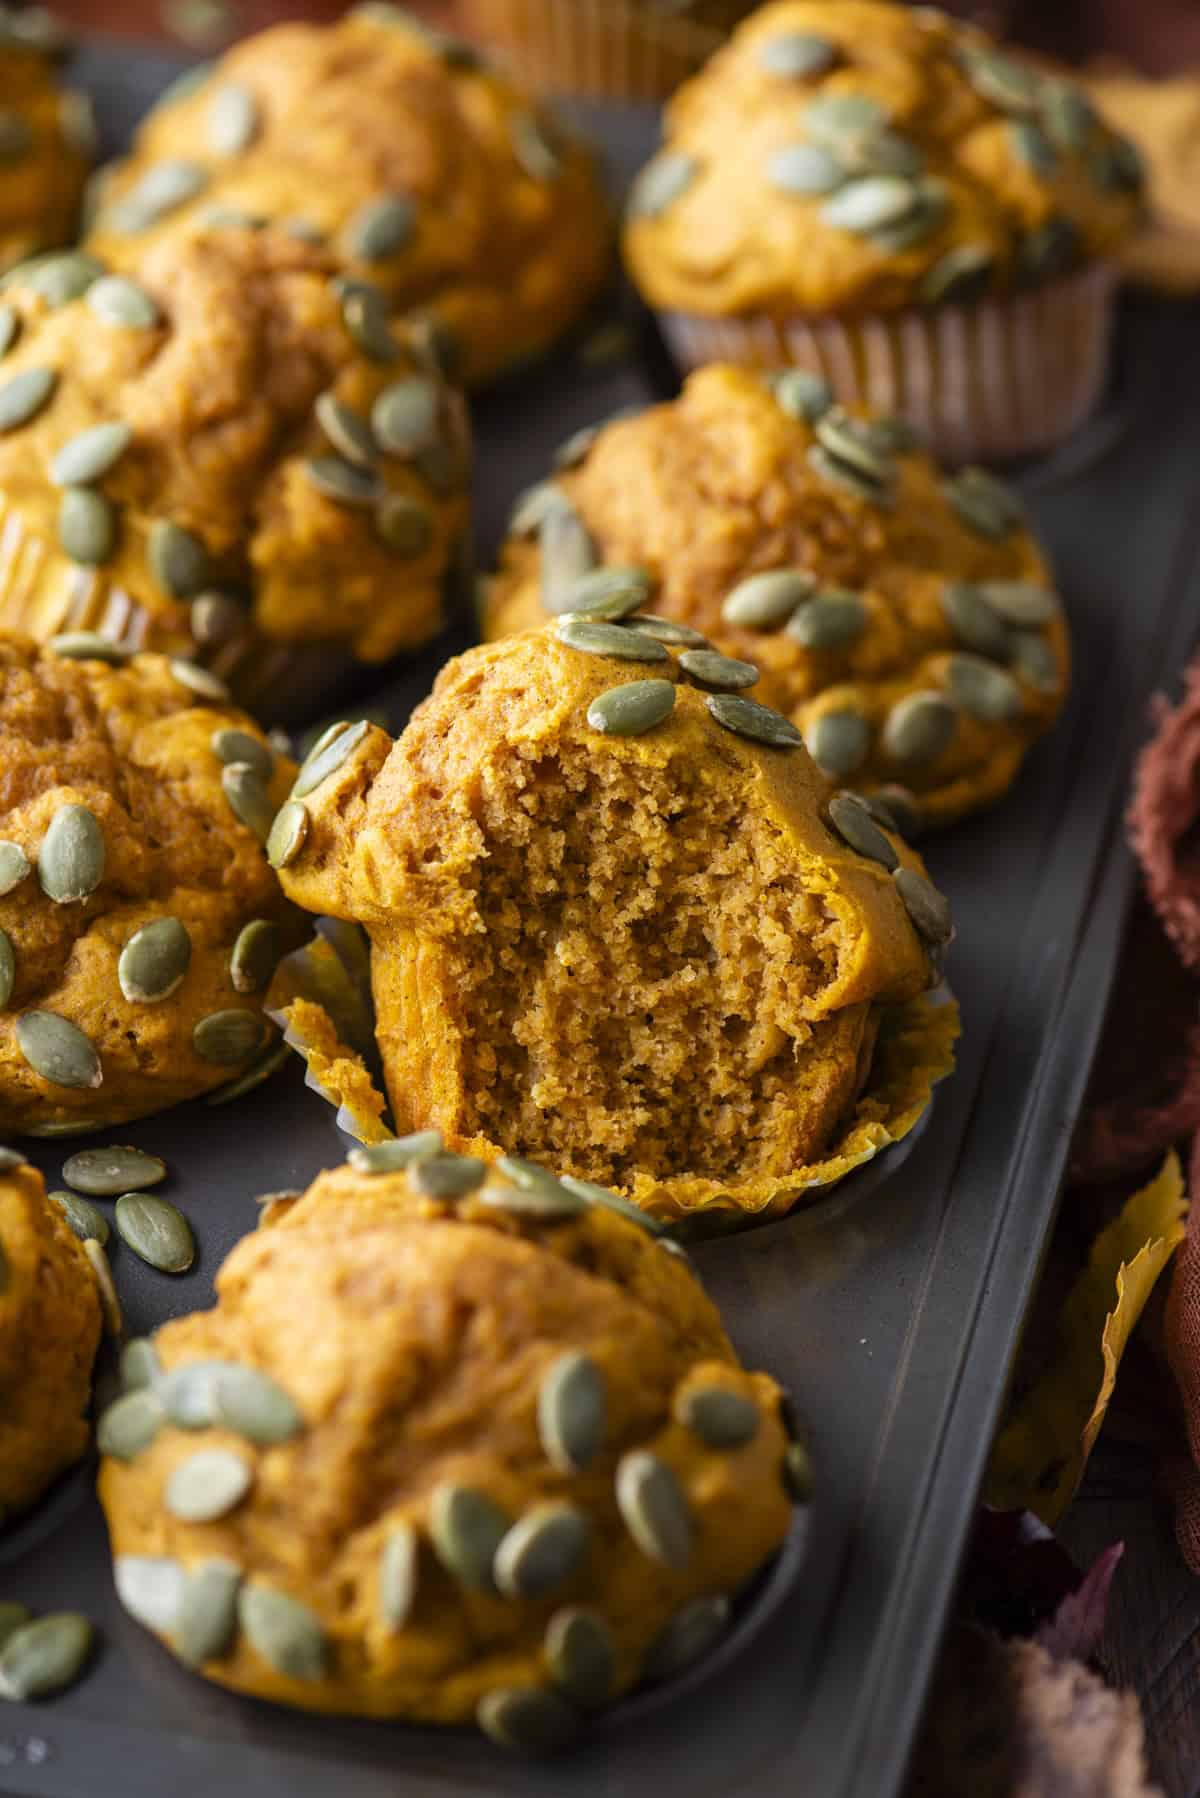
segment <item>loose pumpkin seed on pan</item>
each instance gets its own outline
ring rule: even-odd
[[[71,1188],[90,1196],[117,1196],[125,1192],[143,1190],[159,1185],[167,1176],[167,1164],[160,1158],[128,1145],[115,1145],[111,1147],[82,1150],[70,1156],[63,1165],[62,1177]]]
[[[391,1631],[401,1631],[407,1623],[416,1599],[419,1559],[419,1537],[413,1525],[401,1521],[389,1530],[381,1555],[378,1580],[378,1594],[380,1613]]]
[[[320,1620],[308,1606],[266,1585],[252,1582],[241,1585],[237,1605],[239,1623],[252,1647],[273,1668],[286,1677],[305,1681],[320,1679],[326,1671],[329,1655],[328,1643]]]
[[[483,1733],[502,1747],[529,1754],[548,1753],[565,1744],[575,1732],[577,1725],[575,1713],[555,1692],[535,1686],[515,1686],[493,1690],[480,1700],[476,1714],[478,1724]]]
[[[237,1599],[243,1573],[236,1563],[222,1557],[212,1557],[188,1573],[177,1608],[172,1633],[175,1650],[186,1665],[195,1667],[209,1660],[223,1658],[233,1644],[237,1623]]]
[[[154,1441],[166,1421],[162,1405],[150,1386],[143,1386],[125,1393],[104,1410],[97,1423],[97,1446],[100,1453],[127,1462],[131,1461]]]
[[[633,1450],[623,1456],[617,1467],[615,1488],[618,1508],[628,1530],[643,1553],[665,1566],[678,1569],[686,1565],[693,1550],[694,1526],[686,1498],[672,1467],[649,1451]]]
[[[17,1020],[16,1035],[18,1046],[24,1058],[34,1071],[50,1083],[73,1089],[96,1088],[102,1084],[103,1072],[100,1059],[92,1043],[76,1025],[57,1014],[46,1011],[33,1011],[22,1014]]]
[[[430,1532],[435,1552],[447,1571],[468,1588],[486,1591],[495,1590],[493,1569],[496,1552],[510,1525],[510,1519],[500,1506],[482,1492],[466,1485],[444,1482],[434,1488],[431,1498]]]
[[[88,1200],[73,1192],[66,1190],[52,1191],[47,1195],[48,1201],[61,1211],[74,1235],[81,1241],[92,1239],[102,1246],[107,1244],[110,1232],[107,1220],[99,1209]]]
[[[799,746],[803,740],[800,731],[780,713],[740,694],[719,693],[707,696],[706,703],[712,716],[724,728],[736,734],[771,747],[788,749]]]
[[[654,728],[671,714],[675,701],[675,684],[666,680],[646,680],[632,682],[609,689],[592,700],[587,711],[587,721],[592,728],[607,734],[622,736],[640,735]]]
[[[46,1696],[71,1684],[80,1674],[89,1654],[93,1638],[92,1626],[86,1617],[73,1611],[48,1614],[13,1631],[0,1651],[0,1696],[20,1702]]]
[[[156,1003],[166,999],[177,989],[188,972],[192,953],[191,938],[185,926],[177,919],[167,916],[153,921],[137,930],[124,947],[118,961],[118,981],[125,998],[132,1003]]]
[[[547,1626],[544,1644],[546,1664],[554,1684],[574,1703],[585,1709],[599,1709],[611,1699],[616,1669],[616,1645],[611,1628],[598,1612],[581,1607],[564,1607],[552,1616]]]
[[[645,1679],[662,1680],[676,1676],[710,1650],[727,1628],[731,1614],[730,1600],[722,1595],[700,1595],[680,1608],[648,1649],[642,1671]]]
[[[238,1506],[246,1496],[253,1482],[253,1469],[241,1455],[223,1448],[202,1449],[174,1466],[164,1486],[163,1500],[166,1508],[173,1516],[188,1522],[208,1522],[226,1516]]]
[[[118,1198],[114,1213],[116,1229],[123,1242],[147,1264],[163,1272],[182,1273],[191,1266],[195,1256],[195,1244],[190,1226],[181,1212],[168,1201],[151,1194],[127,1193]]]

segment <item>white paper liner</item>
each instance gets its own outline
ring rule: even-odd
[[[726,33],[686,19],[654,16],[646,7],[621,0],[469,0],[467,19],[474,32],[492,46],[522,84],[544,92],[647,101],[666,96],[718,48]]]

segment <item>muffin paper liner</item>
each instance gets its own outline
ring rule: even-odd
[[[725,32],[684,19],[654,15],[646,6],[619,0],[470,0],[468,17],[473,30],[497,49],[517,79],[534,90],[647,102],[666,96],[722,44]]]
[[[694,1180],[686,1198],[679,1198],[680,1181],[665,1183],[641,1175],[629,1195],[649,1214],[665,1222],[685,1225],[684,1233],[706,1234],[781,1216],[797,1206],[811,1202],[910,1133],[928,1109],[937,1083],[953,1070],[961,1020],[957,1003],[945,985],[884,1011],[867,1085],[833,1145],[819,1161],[784,1176],[771,1175],[743,1184],[738,1203],[714,1181]],[[365,975],[365,937],[356,928],[321,919],[320,929],[335,935],[335,942],[320,937],[283,960],[268,997],[267,1015],[281,1027],[285,1042],[305,1060],[307,1084],[337,1109],[338,1128],[362,1143],[382,1142],[394,1134],[385,1120],[387,1104],[371,1075],[375,1056],[372,1010]]]
[[[720,360],[763,368],[799,366],[824,375],[841,401],[905,417],[920,431],[934,454],[949,462],[1010,459],[1047,450],[1073,433],[1097,406],[1107,375],[1117,274],[1111,265],[1098,263],[1035,290],[974,302],[858,319],[750,314],[721,318],[673,312],[659,313],[659,321],[674,358],[685,370]]]

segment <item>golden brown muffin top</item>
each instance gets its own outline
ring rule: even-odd
[[[187,623],[189,601],[216,592],[239,601],[263,634],[279,642],[341,641],[364,660],[380,660],[409,639],[413,617],[437,617],[447,560],[466,520],[469,459],[464,413],[422,342],[388,328],[379,296],[341,283],[329,254],[277,231],[195,225],[148,247],[136,278],[111,275],[88,253],[71,252],[12,278],[6,297],[21,327],[0,368],[0,493],[27,526],[78,565],[80,585],[102,578],[164,623]]]
[[[96,1280],[82,1245],[74,1236],[62,1213],[47,1201],[41,1176],[9,1149],[0,1151],[0,1515],[30,1504],[57,1473],[83,1453],[89,1433],[86,1415],[93,1359],[99,1339],[101,1316]]]
[[[0,1129],[42,1131],[129,1119],[217,1087],[251,1063],[267,1041],[262,992],[293,925],[262,843],[293,771],[252,722],[222,699],[219,683],[192,665],[147,655],[117,665],[89,658],[96,645],[63,638],[61,655],[12,636],[0,638]]]
[[[0,268],[73,237],[86,173],[95,151],[95,126],[87,96],[59,86],[53,60],[66,41],[52,18],[36,7],[0,10]]]
[[[1102,124],[1083,92],[1062,78],[1049,78],[1001,53],[986,35],[927,7],[912,8],[869,0],[781,0],[756,12],[669,105],[663,150],[648,166],[633,189],[624,249],[634,277],[652,305],[699,314],[877,313],[1037,285],[1082,260],[1106,256],[1130,230],[1139,209],[1140,168],[1132,148]]]
[[[397,9],[366,6],[330,26],[282,25],[234,46],[207,77],[170,92],[141,128],[132,154],[107,184],[91,238],[98,251],[125,266],[141,257],[144,242],[213,206],[238,208],[325,241],[347,271],[376,283],[400,309],[429,309],[454,338],[461,375],[472,382],[545,347],[585,305],[607,266],[610,231],[590,157],[524,95],[488,68],[469,47],[425,29]]]
[[[803,1450],[788,1447],[779,1388],[739,1367],[713,1308],[682,1259],[647,1224],[521,1163],[488,1166],[442,1153],[428,1140],[360,1150],[235,1248],[218,1276],[216,1309],[171,1322],[133,1352],[135,1388],[101,1420],[102,1488],[123,1602],[181,1655],[220,1683],[307,1708],[454,1722],[473,1719],[509,1745],[547,1746],[644,1675],[676,1670],[699,1621],[712,1641],[728,1619],[730,1598],[784,1538]],[[198,1630],[199,1594],[223,1582],[223,1602]]]
[[[846,413],[819,378],[800,371],[769,377],[713,365],[691,376],[677,400],[610,423],[577,440],[550,481],[522,497],[485,600],[484,633],[495,637],[570,608],[592,565],[639,570],[647,585],[645,605],[762,668],[760,696],[794,720],[826,773],[900,801],[904,821],[942,822],[997,797],[1009,785],[1029,744],[1053,722],[1065,694],[1068,674],[1067,629],[1050,571],[1013,494],[979,470],[946,477],[899,421]]]

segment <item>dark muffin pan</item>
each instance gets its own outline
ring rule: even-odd
[[[188,1674],[117,1606],[89,1469],[67,1476],[41,1509],[0,1538],[0,1597],[84,1610],[99,1626],[100,1647],[82,1683],[51,1703],[0,1709],[0,1789],[30,1798],[212,1798],[436,1798],[436,1794],[615,1798],[786,1792],[824,1798],[889,1798],[901,1789],[1007,1375],[1056,1205],[1070,1138],[1104,1012],[1134,875],[1120,831],[1133,754],[1146,733],[1148,696],[1180,668],[1200,617],[1200,332],[1191,310],[1143,304],[1125,309],[1108,412],[1066,451],[1023,476],[1035,523],[1054,552],[1076,639],[1076,680],[1068,710],[1002,805],[926,845],[934,874],[953,899],[960,934],[948,964],[965,1022],[957,1075],[942,1086],[926,1128],[810,1209],[776,1223],[695,1246],[697,1264],[746,1361],[785,1382],[810,1422],[819,1489],[810,1516],[746,1599],[726,1643],[675,1687],[632,1697],[569,1753],[541,1765],[509,1758],[472,1734],[322,1718],[231,1696]],[[224,1110],[195,1105],[111,1133],[167,1157],[173,1176],[165,1190],[191,1217],[201,1251],[184,1278],[156,1274],[116,1247],[112,1262],[133,1333],[210,1302],[212,1273],[235,1240],[255,1223],[254,1193],[305,1184],[345,1154],[331,1109],[305,1087],[299,1064]],[[669,370],[643,327],[626,366],[597,368],[572,353],[500,386],[477,402],[479,549],[491,554],[516,491],[545,472],[552,448],[583,422],[668,391]],[[107,144],[115,148],[177,65],[153,54],[98,44],[80,54],[74,74],[95,93]],[[650,115],[609,109],[586,114],[621,182],[654,141]],[[462,635],[413,663],[379,698],[396,728]],[[33,1157],[57,1185],[64,1145],[33,1144]]]

